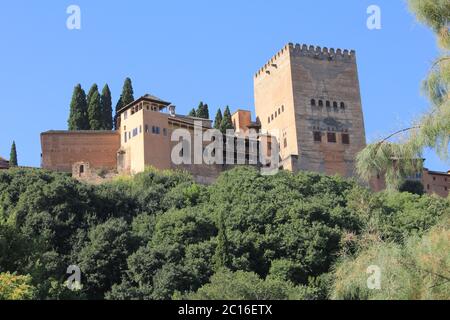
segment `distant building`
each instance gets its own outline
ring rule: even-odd
[[[442,197],[448,197],[450,188],[450,171],[446,172],[431,171],[425,167],[422,173],[418,173],[413,177],[409,177],[408,180],[413,181],[417,181],[421,182],[424,188],[425,193],[432,195],[433,194],[438,195]],[[385,178],[379,175],[371,180],[370,185],[371,189],[377,192],[386,189]]]
[[[5,160],[4,158],[0,157],[0,170],[7,169],[9,169],[9,161]]]

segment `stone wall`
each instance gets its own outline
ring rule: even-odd
[[[41,167],[49,170],[67,172],[72,172],[74,163],[88,163],[91,170],[96,169],[117,170],[117,153],[120,147],[120,138],[119,134],[113,131],[50,131],[41,134],[41,149],[42,147]]]

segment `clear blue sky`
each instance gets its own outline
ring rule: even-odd
[[[71,95],[74,85],[81,83],[86,92],[94,81],[101,87],[106,83],[110,84],[115,105],[125,77],[132,77],[136,97],[149,92],[176,104],[179,113],[186,113],[202,99],[210,105],[212,117],[217,108],[229,105],[233,108],[253,108],[253,74],[286,43],[291,42],[357,50],[357,54],[367,137],[369,141],[402,127],[427,107],[427,102],[420,92],[420,85],[438,51],[433,33],[425,27],[416,23],[403,0],[316,0],[268,1],[258,0],[172,1],[102,0],[42,1],[16,0],[2,3],[0,13],[0,100],[1,116],[0,155],[8,159],[12,141],[16,140],[20,165],[40,166],[40,132],[52,129],[66,129]],[[382,12],[382,30],[372,32],[366,28],[366,8],[372,4],[380,5]],[[67,30],[66,25],[66,7],[75,3],[81,7],[82,30]],[[450,164],[441,162],[433,153],[426,153],[426,166],[436,170],[450,170]]]

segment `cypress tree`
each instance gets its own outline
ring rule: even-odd
[[[112,130],[113,126],[112,107],[112,102],[111,93],[108,85],[106,83],[103,89],[102,88],[102,93],[100,99],[103,123],[102,124],[102,129],[107,130]]]
[[[220,108],[219,108],[216,114],[214,124],[214,128],[220,130],[221,128],[221,123],[223,118],[222,113]]]
[[[9,164],[10,167],[17,167],[18,165],[17,154],[15,141],[13,141],[13,143],[11,147],[10,157]]]
[[[234,129],[231,117],[231,113],[229,108],[227,105],[224,112],[222,122],[221,120],[220,130],[225,134],[227,129]]]
[[[204,102],[200,102],[200,103],[197,109],[196,114],[197,117],[205,119],[209,119],[209,110],[208,105],[203,103]]]
[[[218,221],[218,226],[217,246],[213,257],[213,261],[215,272],[223,268],[228,268],[230,260],[229,255],[229,243],[226,234],[226,227],[224,219],[224,215],[223,210],[220,214]]]
[[[134,101],[134,93],[132,85],[132,82],[130,78],[126,78],[124,82],[124,83],[120,100],[121,102],[121,106],[124,107]]]
[[[87,106],[86,95],[80,84],[77,84],[74,89],[70,106],[70,113],[68,121],[68,130],[89,130],[89,124],[87,112]]]
[[[121,109],[130,103],[134,101],[134,93],[131,79],[127,77],[124,82],[124,83],[120,97],[116,105],[116,114]],[[114,128],[117,129],[116,127],[117,121],[117,115],[115,115],[114,118]]]
[[[101,130],[103,122],[103,117],[100,100],[100,95],[98,89],[98,87],[95,83],[91,88],[89,92],[87,97],[88,105],[88,115],[90,130]]]
[[[196,117],[196,111],[194,107],[189,113],[188,116],[195,117]]]

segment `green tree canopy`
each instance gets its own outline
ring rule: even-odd
[[[0,273],[0,300],[30,300],[34,298],[36,289],[31,283],[33,281],[29,275],[25,276],[16,275],[8,272],[6,273]]]
[[[201,118],[205,119],[209,119],[209,109],[208,105],[203,103],[204,102],[200,102],[198,107],[195,113],[195,116]]]
[[[80,84],[77,84],[74,89],[70,106],[70,113],[68,121],[68,130],[89,130],[89,123],[87,111],[87,104],[86,95]]]
[[[196,117],[196,111],[194,107],[188,114],[188,116],[195,117]]]
[[[116,106],[116,111],[117,111],[134,101],[134,93],[131,79],[127,77],[124,82],[121,95]]]
[[[223,119],[222,113],[220,107],[217,111],[215,118],[214,124],[214,128],[220,130],[221,128],[222,119]]]
[[[97,84],[93,84],[87,96],[88,108],[88,114],[89,124],[90,130],[102,130],[104,121],[101,103],[100,93],[99,93]]]
[[[226,106],[223,116],[223,118],[221,122],[220,129],[223,132],[221,133],[226,133],[226,130],[229,129],[234,129],[233,123],[232,122],[231,113],[229,107],[230,106]]]
[[[112,104],[112,101],[111,92],[108,85],[106,83],[102,91],[100,99],[102,115],[102,129],[105,130],[112,130],[113,128]]]
[[[13,141],[11,148],[10,155],[9,166],[12,167],[17,167],[18,165],[17,153],[15,141]]]

